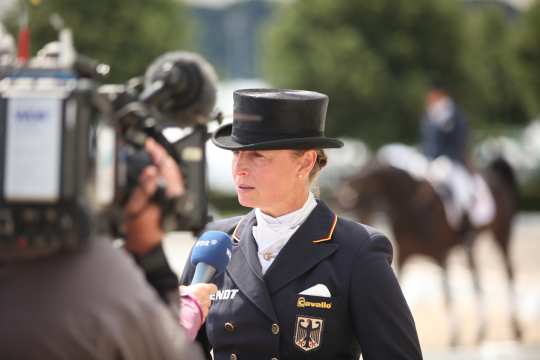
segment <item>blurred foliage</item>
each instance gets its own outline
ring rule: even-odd
[[[465,75],[467,88],[461,92],[461,102],[468,113],[478,133],[482,134],[476,138],[486,137],[508,132],[510,127],[520,126],[525,124],[530,118],[522,101],[521,92],[521,84],[517,81],[516,74],[517,64],[512,42],[512,30],[515,26],[517,20],[504,13],[501,8],[494,3],[490,6],[485,6],[467,10],[467,34],[464,45],[466,52],[466,71]]]
[[[62,17],[66,26],[73,30],[75,48],[80,53],[111,65],[111,81],[122,82],[131,77],[143,74],[148,64],[163,52],[183,48],[188,44],[189,28],[187,13],[179,1],[171,0],[87,0],[44,0],[42,1],[32,1],[33,5],[29,5],[31,36],[31,53],[34,54],[45,44],[57,39],[57,34],[49,22],[50,16],[55,13]],[[6,23],[13,34],[17,33],[21,4],[20,0],[5,16]]]
[[[531,117],[540,115],[540,1],[536,0],[531,6],[523,15],[511,33],[512,37],[511,40],[517,65],[514,69],[516,78],[516,82],[520,84],[520,95],[524,105]]]
[[[236,194],[225,193],[214,191],[209,191],[209,203],[212,204],[213,210],[212,208],[208,209],[211,215],[215,220],[227,217],[235,216],[247,213],[250,209],[246,208],[239,204]]]
[[[518,79],[527,72],[517,70],[522,62],[538,71],[539,17],[527,14],[519,37],[525,39],[517,41],[515,33],[510,31],[518,21],[512,21],[499,7],[466,7],[463,2],[452,0],[365,0],[359,1],[337,0],[298,0],[283,4],[269,26],[266,38],[265,69],[269,79],[276,86],[322,91],[330,96],[327,130],[333,136],[355,136],[375,147],[388,142],[413,142],[417,140],[419,118],[423,109],[423,98],[426,90],[432,82],[444,85],[468,113],[473,127],[483,131],[524,124],[530,117],[533,106],[524,105],[522,84]],[[519,43],[521,56],[517,60],[514,49]],[[529,79],[530,87],[538,86],[539,82]],[[538,98],[538,89],[533,97]]]
[[[540,179],[540,173],[536,174],[535,181],[532,181],[524,185],[520,188],[519,207],[520,210],[536,211],[540,211],[540,181],[537,180]]]

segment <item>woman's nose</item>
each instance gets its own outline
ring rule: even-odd
[[[240,162],[235,162],[234,166],[233,167],[233,171],[234,175],[239,176],[244,176],[248,174],[247,168]]]
[[[249,173],[246,172],[248,171],[244,169],[239,169],[241,170],[238,170],[234,173],[238,176],[245,176]]]
[[[245,160],[243,155],[242,157],[242,153],[237,153],[239,154],[235,154],[233,162],[233,174],[237,176],[244,176],[248,174],[248,172]]]

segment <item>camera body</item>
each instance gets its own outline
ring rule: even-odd
[[[77,248],[88,239],[96,224],[97,215],[113,204],[116,184],[115,147],[116,143],[114,128],[95,103],[97,84],[89,79],[82,79],[68,69],[23,68],[17,69],[0,81],[0,150],[3,155],[0,159],[0,259],[29,258],[49,254],[60,250]]]
[[[148,68],[153,70],[142,79],[119,85],[101,85],[95,80],[77,71],[75,66],[50,66],[51,62],[31,62],[27,65],[3,67],[0,79],[0,262],[30,259],[65,250],[77,249],[98,232],[121,233],[122,207],[136,185],[142,169],[153,162],[144,151],[144,142],[150,136],[160,143],[181,167],[186,193],[179,198],[167,199],[163,188],[159,189],[152,200],[161,207],[165,230],[201,230],[207,222],[207,189],[205,144],[208,137],[206,125],[215,101],[215,75],[207,63],[202,63],[197,55],[185,53],[174,53],[161,57]]]

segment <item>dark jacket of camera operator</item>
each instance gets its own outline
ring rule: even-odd
[[[139,237],[131,235],[126,240],[126,247],[139,261],[148,272],[144,274],[125,250],[113,247],[110,238],[94,238],[75,252],[58,254],[30,261],[14,263],[0,267],[0,359],[90,359],[94,360],[119,359],[201,359],[202,355],[198,346],[187,339],[170,310],[148,284],[147,280],[151,281],[163,298],[167,294],[177,294],[178,281],[166,267],[163,273],[159,267],[152,267],[147,255],[152,256],[161,240],[161,229],[148,229]],[[159,209],[155,206],[148,206],[147,201],[154,191],[159,170],[150,166],[126,209],[126,215],[135,208],[137,215],[127,227],[133,230],[133,224],[159,216]],[[158,257],[163,255],[161,251],[157,251]],[[147,149],[154,156],[153,149]]]
[[[2,359],[100,359],[198,359],[200,354],[197,348],[183,337],[175,320],[153,290],[148,286],[144,277],[131,258],[121,250],[113,248],[110,239],[94,239],[78,253],[61,254],[38,260],[6,266],[0,272],[0,318],[0,354]]]

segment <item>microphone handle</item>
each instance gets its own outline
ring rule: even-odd
[[[211,279],[212,279],[216,272],[216,269],[212,266],[205,263],[198,263],[196,266],[194,275],[191,284],[205,283],[209,283]]]

